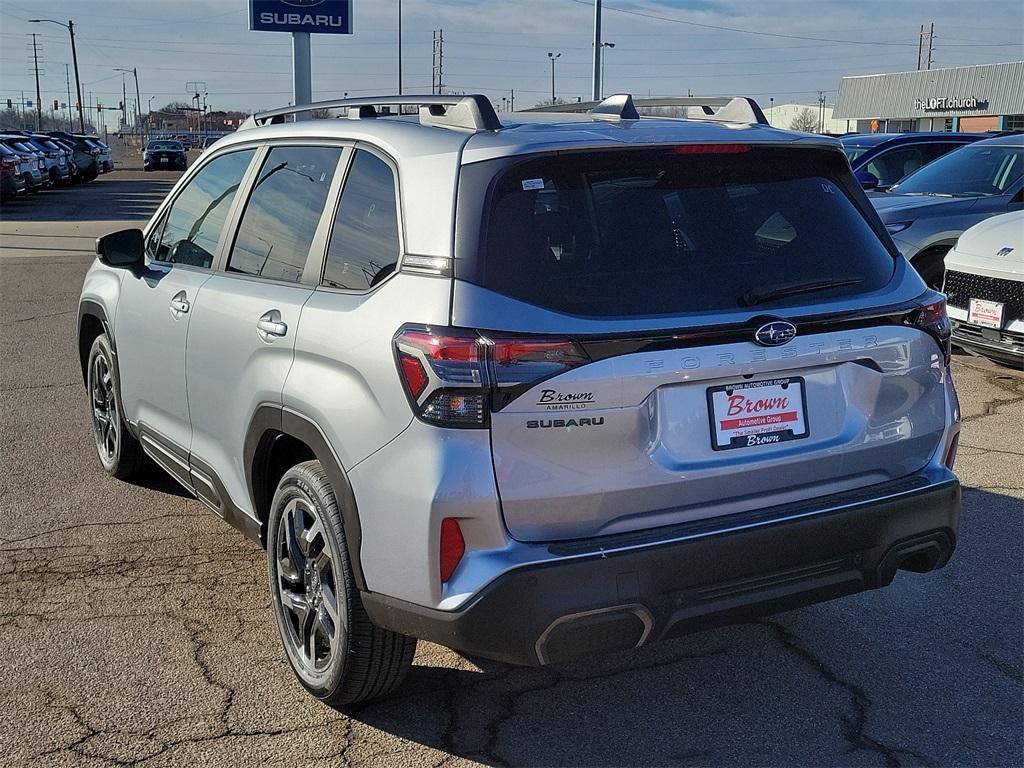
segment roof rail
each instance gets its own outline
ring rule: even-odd
[[[401,114],[401,107],[418,107],[420,124],[477,131],[498,131],[502,126],[488,97],[478,94],[462,95],[379,96],[328,100],[302,105],[285,107],[252,115],[244,121],[239,130],[284,122],[286,116],[323,109],[348,109],[349,118],[372,118],[389,114],[377,111],[379,107],[399,107],[397,114]]]
[[[532,112],[590,113],[601,119],[639,119],[638,109],[654,107],[686,107],[685,118],[727,122],[769,124],[757,102],[748,97],[654,97],[633,99],[629,94],[615,94],[601,102],[591,101],[537,107],[523,111]]]

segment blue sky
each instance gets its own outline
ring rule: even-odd
[[[919,25],[936,23],[934,67],[1024,59],[1024,4],[1016,0],[856,0],[605,0],[603,39],[616,44],[607,56],[606,92],[627,91],[639,94],[746,94],[763,102],[813,101],[821,89],[833,100],[841,76],[915,69]],[[43,103],[66,99],[64,63],[71,61],[67,33],[54,24],[28,24],[27,19],[39,16],[75,20],[84,97],[115,105],[121,93],[121,75],[113,67],[138,67],[144,112],[151,96],[154,109],[171,100],[186,100],[186,81],[205,81],[211,107],[251,110],[287,104],[291,95],[289,35],[248,32],[245,0],[0,0],[0,99],[35,98],[29,34],[36,31],[44,62]],[[403,0],[405,91],[430,92],[431,29],[445,29],[445,83],[454,89],[486,93],[498,104],[515,89],[517,107],[532,105],[550,94],[548,51],[563,53],[556,66],[556,90],[563,98],[589,97],[593,11],[591,0]],[[354,36],[313,36],[314,98],[396,91],[396,0],[354,0]]]

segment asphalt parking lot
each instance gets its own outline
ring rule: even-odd
[[[1024,551],[1024,375],[962,354],[954,363],[965,420],[957,469],[965,485],[960,545],[947,568],[928,575],[901,573],[890,588],[601,659],[556,668],[522,669],[473,660],[422,642],[407,683],[394,697],[345,715],[309,699],[287,667],[270,610],[263,553],[199,503],[159,476],[142,485],[124,485],[103,474],[95,457],[74,342],[78,293],[96,235],[145,218],[172,184],[174,175],[118,171],[84,187],[52,191],[0,209],[0,319],[4,328],[0,374],[0,511],[0,764],[16,766],[200,765],[415,766],[478,762],[491,765],[898,766],[1018,766],[1023,764]]]

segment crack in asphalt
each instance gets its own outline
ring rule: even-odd
[[[899,755],[909,755],[926,766],[937,765],[932,760],[919,752],[907,748],[888,745],[868,735],[866,730],[869,713],[873,703],[862,687],[843,678],[822,659],[800,643],[796,635],[776,620],[764,619],[757,623],[769,628],[777,641],[794,655],[816,671],[822,679],[843,689],[849,694],[854,713],[852,718],[844,714],[839,715],[843,728],[843,735],[849,746],[847,754],[864,750],[876,753],[883,758],[888,768],[900,768],[902,764]]]

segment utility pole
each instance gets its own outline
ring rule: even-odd
[[[515,111],[514,102],[514,90],[513,88],[510,92],[510,112],[514,112]]]
[[[556,100],[555,75],[555,64],[557,59],[561,57],[562,53],[555,54],[549,51],[547,54],[551,65],[551,103],[554,104]]]
[[[402,95],[403,91],[402,74],[402,0],[398,0],[398,59],[398,72],[397,76],[398,80],[398,94]]]
[[[127,109],[126,82],[124,72],[122,72],[122,99],[121,106],[122,118],[121,123],[122,127],[127,126]]]
[[[600,99],[603,88],[603,74],[601,64],[603,56],[601,26],[602,7],[601,0],[595,0],[593,53],[592,98],[595,102]],[[554,77],[554,64],[552,60],[552,77]],[[552,92],[552,101],[554,101],[554,86]]]
[[[66,105],[67,109],[69,126],[69,131],[73,131],[73,123],[71,110],[72,98],[71,100],[70,79],[69,70],[70,68],[68,64],[65,64],[66,75],[67,95],[68,100]]]
[[[432,49],[432,94],[439,95],[443,93],[443,58],[444,54],[443,47],[443,29],[433,30]]]
[[[919,38],[918,63],[917,70],[931,69],[932,59],[934,31],[934,23],[931,23],[927,32],[923,23],[920,27]],[[927,50],[925,54],[924,45],[925,38],[928,41]]]
[[[76,89],[78,101],[77,103],[80,123],[80,129],[83,134],[85,132],[84,117],[84,105],[82,100],[81,81],[80,81],[76,50],[73,21],[69,20],[67,24],[51,19],[29,19],[30,23],[44,23],[42,22],[54,23],[64,27],[69,31],[74,69],[76,77]]]
[[[38,51],[37,48],[37,37],[35,33],[32,33],[32,40],[34,67],[36,90],[36,105],[37,111],[36,130],[41,132],[42,128],[42,119],[41,96],[39,76]]]
[[[133,67],[132,71],[135,79],[136,91],[136,130],[141,131],[141,100],[138,77],[137,68]]]

